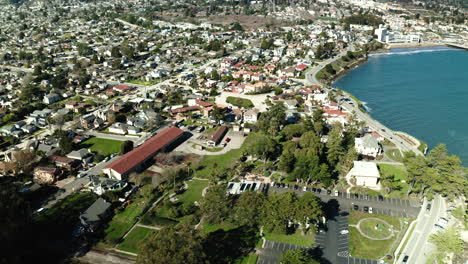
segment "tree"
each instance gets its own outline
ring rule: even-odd
[[[280,263],[283,264],[316,264],[320,263],[314,260],[313,260],[309,253],[308,254],[307,249],[299,249],[295,250],[289,250],[284,252],[281,258]]]
[[[120,154],[123,155],[131,151],[132,150],[133,150],[134,145],[133,141],[127,140],[128,141],[124,141],[121,146]]]
[[[446,254],[453,253],[456,255],[462,255],[464,248],[464,244],[461,238],[460,234],[460,230],[454,227],[450,227],[444,231],[440,231],[435,234],[431,235],[429,241],[435,244],[438,252]]]
[[[137,261],[138,264],[169,264],[190,263],[199,264],[206,263],[207,258],[204,252],[202,238],[194,229],[189,226],[184,226],[179,228],[175,227],[169,227],[156,231],[151,234],[142,242],[138,256]],[[164,244],[160,242],[164,240]]]
[[[291,124],[286,126],[282,129],[281,134],[283,134],[286,140],[289,140],[293,138],[294,137],[299,137],[304,133],[308,130],[307,129],[304,125],[298,124]]]
[[[223,120],[225,116],[225,114],[224,110],[216,106],[214,106],[212,111],[211,115],[218,123],[221,120]]]
[[[284,143],[282,153],[279,159],[278,165],[278,169],[286,172],[289,173],[293,171],[294,167],[296,161],[295,154],[294,154],[297,147],[296,143],[291,141],[287,141],[289,142]]]
[[[306,155],[321,157],[323,153],[323,145],[320,140],[320,137],[313,131],[308,131],[302,135],[299,141],[299,144],[301,148],[305,150]]]
[[[64,134],[60,136],[59,145],[59,147],[63,154],[67,154],[73,151],[73,143],[71,138],[70,138],[65,134]]]
[[[267,159],[275,152],[276,148],[276,142],[272,139],[269,137],[265,135],[261,135],[256,138],[256,140],[250,146],[249,150],[248,148],[248,153],[253,155],[261,159],[266,163]]]
[[[325,132],[326,124],[323,117],[324,112],[323,109],[319,108],[314,111],[312,116],[313,128],[315,132],[316,132],[318,136],[322,136]]]
[[[245,225],[250,226],[257,226],[261,220],[259,212],[262,210],[264,203],[266,199],[265,195],[262,193],[258,193],[249,191],[242,193],[237,201],[236,206],[234,209],[234,213],[232,218],[233,222],[241,226]]]
[[[318,221],[323,214],[320,203],[320,200],[310,192],[306,192],[303,196],[299,198],[297,205],[297,210],[295,216],[295,220],[299,222],[302,226],[302,230],[305,231],[308,224],[313,221]]]
[[[343,139],[341,135],[342,129],[340,124],[336,123],[333,127],[328,136],[328,140],[326,144],[327,150],[327,157],[328,163],[332,166],[336,166],[342,155],[343,155],[344,151],[342,144]]]
[[[230,198],[226,194],[226,186],[221,184],[217,185],[211,187],[207,190],[204,198],[200,203],[200,209],[207,222],[210,223],[219,224],[228,217],[230,210]]]
[[[273,135],[271,136],[276,136],[279,132],[282,126],[285,124],[286,120],[285,106],[281,103],[277,103],[271,107],[268,111],[261,114],[259,119],[257,123],[257,127],[267,133]]]
[[[115,58],[117,58],[121,57],[121,53],[120,52],[119,47],[115,46],[111,48],[111,56]]]
[[[135,54],[135,52],[134,48],[130,45],[129,45],[128,41],[124,41],[121,46],[120,49],[120,53],[124,56],[130,59],[133,59]]]

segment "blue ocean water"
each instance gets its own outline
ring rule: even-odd
[[[370,55],[368,61],[334,82],[333,86],[349,92],[364,102],[371,115],[377,120],[392,129],[406,132],[428,143],[430,148],[439,143],[445,143],[450,153],[458,155],[466,166],[468,162],[468,51],[444,47],[432,47],[417,49],[393,49],[386,53]]]

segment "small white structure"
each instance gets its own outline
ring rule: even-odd
[[[373,136],[369,134],[361,138],[355,138],[355,148],[358,153],[364,156],[369,157],[375,158],[382,153],[382,149],[377,140],[374,136]]]
[[[352,169],[348,173],[346,176],[347,181],[349,182],[353,179],[355,180],[354,185],[361,186],[376,190],[381,190],[380,181],[380,174],[376,164],[372,162],[354,161],[354,165]]]
[[[259,110],[255,108],[253,109],[247,110],[244,114],[244,122],[247,123],[256,123],[258,120]]]

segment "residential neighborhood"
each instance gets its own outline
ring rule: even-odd
[[[5,220],[1,232],[6,245],[0,259],[2,263],[161,263],[444,263],[465,263],[468,238],[466,227],[466,171],[460,158],[450,155],[445,145],[431,146],[405,132],[396,131],[373,119],[367,105],[344,89],[335,88],[333,82],[370,59],[397,48],[446,47],[468,49],[468,10],[461,3],[345,0],[335,1],[165,1],[131,0],[80,1],[6,0],[0,2],[0,180],[2,186],[0,208]],[[447,236],[458,246],[447,249],[439,243]]]

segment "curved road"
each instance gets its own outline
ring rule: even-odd
[[[423,153],[412,145],[407,142],[402,138],[395,134],[393,131],[374,119],[369,115],[361,111],[358,107],[358,102],[351,98],[347,96],[342,96],[345,98],[350,99],[353,104],[346,102],[342,102],[341,106],[350,113],[355,112],[357,117],[361,120],[365,122],[369,127],[383,136],[389,140],[397,146],[400,150],[405,151],[412,151],[419,155],[423,155]],[[325,86],[316,79],[316,74],[328,64],[333,62],[339,59],[343,56],[346,55],[347,51],[353,51],[356,49],[352,45],[334,57],[321,62],[306,73],[306,80],[309,85],[317,85],[322,87],[329,92],[331,92],[329,88]],[[335,98],[339,101],[340,97]]]

